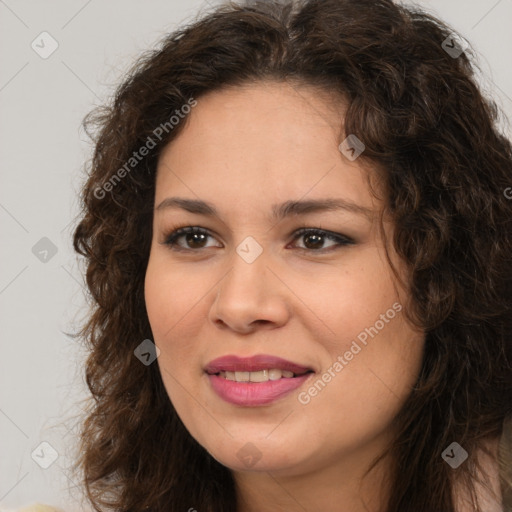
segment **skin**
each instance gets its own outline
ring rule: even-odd
[[[366,469],[394,435],[390,424],[405,401],[420,371],[425,336],[407,323],[401,310],[305,405],[298,400],[299,393],[306,390],[347,351],[360,333],[377,322],[395,302],[406,306],[408,297],[390,270],[376,218],[384,204],[369,192],[366,169],[359,158],[352,162],[340,152],[343,103],[311,87],[272,82],[260,83],[214,91],[198,99],[181,134],[164,149],[158,164],[154,206],[171,196],[208,201],[217,207],[219,215],[211,217],[177,208],[155,209],[152,243],[145,284],[146,306],[156,345],[162,351],[157,359],[167,393],[189,433],[218,461],[233,471],[239,499],[239,512],[305,510],[309,512],[343,510],[379,512],[387,495],[389,463],[386,459],[362,481]],[[226,403],[213,391],[203,367],[214,358],[229,354],[244,356],[271,354],[313,368],[316,374],[295,391],[268,406],[242,407]],[[315,212],[274,222],[267,219],[273,204],[291,200],[341,198],[371,210],[368,216],[345,210]],[[198,226],[211,232],[206,239],[183,236],[176,243],[187,251],[176,251],[164,243],[169,233],[182,226]],[[355,245],[339,245],[325,237],[323,243],[294,232],[303,227],[322,229],[353,238]],[[250,235],[264,250],[251,264],[244,260],[235,250]],[[244,447],[260,459],[251,467],[236,454]],[[390,257],[405,279],[405,271],[390,247]],[[388,237],[392,237],[392,223],[383,223]]]

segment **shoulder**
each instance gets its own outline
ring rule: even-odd
[[[478,456],[479,463],[482,470],[477,472],[478,480],[474,483],[476,495],[481,509],[486,512],[509,512],[508,505],[504,502],[505,496],[502,489],[503,473],[503,452],[502,454],[503,445],[499,438],[484,442]],[[455,496],[455,508],[457,512],[473,512],[472,501],[468,491],[462,484],[456,484],[454,492]]]

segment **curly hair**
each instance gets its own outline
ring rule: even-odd
[[[505,192],[512,183],[512,144],[498,129],[499,110],[495,102],[484,97],[477,84],[475,55],[470,45],[456,57],[446,52],[442,42],[459,36],[451,27],[418,7],[406,7],[387,0],[270,0],[225,4],[167,36],[158,48],[141,55],[109,105],[97,108],[83,121],[96,146],[81,195],[82,213],[73,238],[75,251],[84,257],[92,308],[79,334],[89,352],[85,373],[92,400],[82,425],[79,462],[88,498],[97,511],[184,511],[193,506],[202,512],[236,512],[236,491],[232,474],[193,439],[175,412],[164,387],[158,365],[144,366],[134,355],[135,348],[152,334],[144,301],[144,282],[151,244],[156,166],[160,152],[187,126],[187,119],[170,128],[168,120],[177,109],[213,90],[266,80],[289,81],[334,93],[345,100],[344,133],[357,135],[367,148],[359,158],[378,169],[384,185],[386,209],[395,226],[392,243],[410,271],[408,318],[426,332],[424,359],[417,382],[395,421],[398,435],[389,449],[394,459],[391,495],[385,506],[387,512],[456,512],[455,481],[465,482],[476,505],[475,485],[479,468],[478,453],[487,440],[501,437],[512,412],[512,202]],[[441,453],[455,440],[470,454],[468,460],[454,471],[442,460]],[[504,497],[511,489],[501,453],[501,484]],[[153,148],[142,158],[132,159],[151,139]]]

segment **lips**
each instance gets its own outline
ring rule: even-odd
[[[312,368],[303,366],[287,360],[278,357],[267,355],[258,355],[248,358],[244,358],[232,355],[216,358],[206,365],[205,372],[211,375],[216,375],[222,372],[254,372],[275,369],[292,372],[295,376],[299,376],[309,372],[313,372]]]
[[[313,369],[281,358],[267,355],[259,355],[248,358],[243,358],[231,355],[219,358],[208,363],[204,370],[208,377],[212,390],[223,400],[233,405],[244,407],[251,407],[268,405],[284,397],[300,387],[315,373]]]

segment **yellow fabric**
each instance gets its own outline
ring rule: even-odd
[[[37,503],[25,507],[17,510],[16,512],[62,512],[61,509],[58,509],[54,507],[48,505]]]

